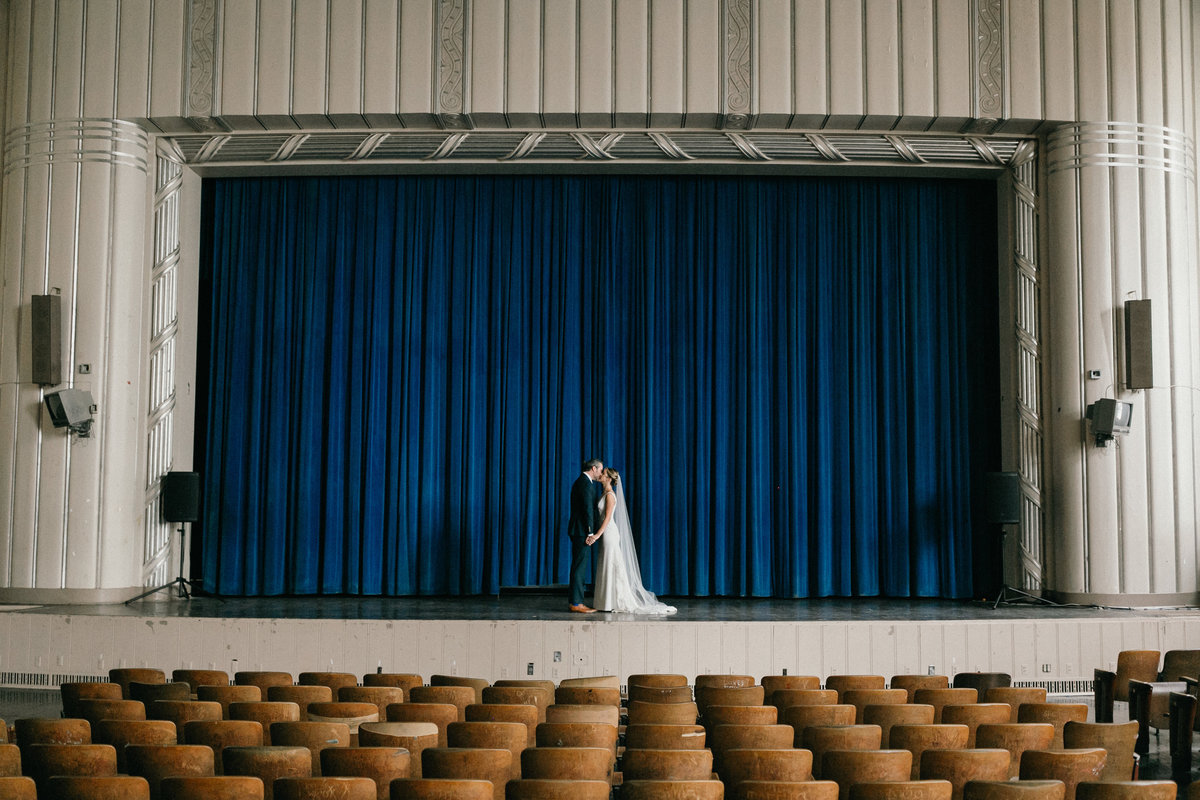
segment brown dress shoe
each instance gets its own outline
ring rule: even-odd
[[[596,610],[583,604],[568,605],[568,611],[580,613],[595,613]]]

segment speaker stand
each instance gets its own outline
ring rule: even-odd
[[[1001,605],[1028,604],[1052,606],[1058,606],[1062,605],[1056,602],[1010,586],[1005,581],[1001,586],[992,607],[994,611]],[[1005,559],[1005,545],[1008,531],[1004,524],[998,524],[1000,553],[999,562],[1001,566],[1001,574],[1003,579]]]
[[[127,605],[164,589],[177,587],[177,599],[192,599],[189,589],[189,581],[183,577],[186,539],[186,523],[180,523],[179,532],[180,536],[179,551],[179,567],[177,577],[173,580],[167,583],[147,590],[123,603]]]

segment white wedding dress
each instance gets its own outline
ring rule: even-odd
[[[644,588],[640,568],[632,538],[628,515],[620,482],[614,486],[616,507],[612,518],[598,540],[600,551],[596,575],[593,605],[597,610],[641,614],[667,615],[676,613],[677,608],[658,601],[655,595]],[[602,517],[605,512],[606,495],[600,500],[599,507]]]

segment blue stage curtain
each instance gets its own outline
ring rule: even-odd
[[[222,594],[468,595],[565,581],[570,553],[566,530],[569,488],[585,458],[595,456],[622,470],[647,588],[677,596],[969,596],[972,590],[971,480],[994,461],[997,346],[994,184],[979,181],[646,176],[389,176],[206,180],[206,243],[202,282],[207,330],[200,358],[207,366],[198,443],[205,485],[201,532],[204,588]]]

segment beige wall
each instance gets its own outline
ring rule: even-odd
[[[1169,600],[1196,596],[1197,446],[1191,424],[1200,369],[1196,244],[1194,0],[525,0],[7,0],[4,197],[0,242],[4,287],[0,311],[0,434],[15,445],[0,463],[0,590],[112,593],[169,577],[172,533],[158,521],[155,503],[161,471],[190,466],[193,408],[198,200],[196,177],[219,151],[226,172],[349,167],[348,152],[369,152],[386,132],[408,149],[377,168],[440,169],[428,155],[455,144],[453,132],[536,148],[539,129],[582,129],[593,144],[611,130],[667,132],[658,142],[737,142],[761,170],[842,169],[827,145],[836,131],[864,135],[857,170],[892,169],[894,162],[872,161],[871,147],[895,147],[911,168],[923,162],[909,141],[928,133],[982,155],[987,170],[1014,169],[1015,206],[1002,236],[1016,324],[1005,328],[1014,356],[1006,387],[1008,459],[1024,476],[1030,521],[1022,530],[1029,586],[1080,596],[1128,594]],[[55,288],[64,291],[72,378],[85,359],[100,407],[96,438],[80,441],[50,428],[40,413],[41,390],[28,382],[28,297]],[[1155,300],[1156,371],[1162,387],[1133,394],[1120,389],[1119,305],[1131,295]],[[1080,420],[1085,406],[1106,393],[1135,401],[1135,429],[1119,449],[1094,449]],[[988,144],[998,136],[1037,136],[1037,161],[996,159]],[[759,158],[747,133],[805,146],[814,156]],[[1112,377],[1096,385],[1083,377],[1091,367]],[[507,169],[503,155],[488,155],[489,168]],[[643,160],[658,169],[673,157]],[[723,157],[725,171],[745,166]]]

